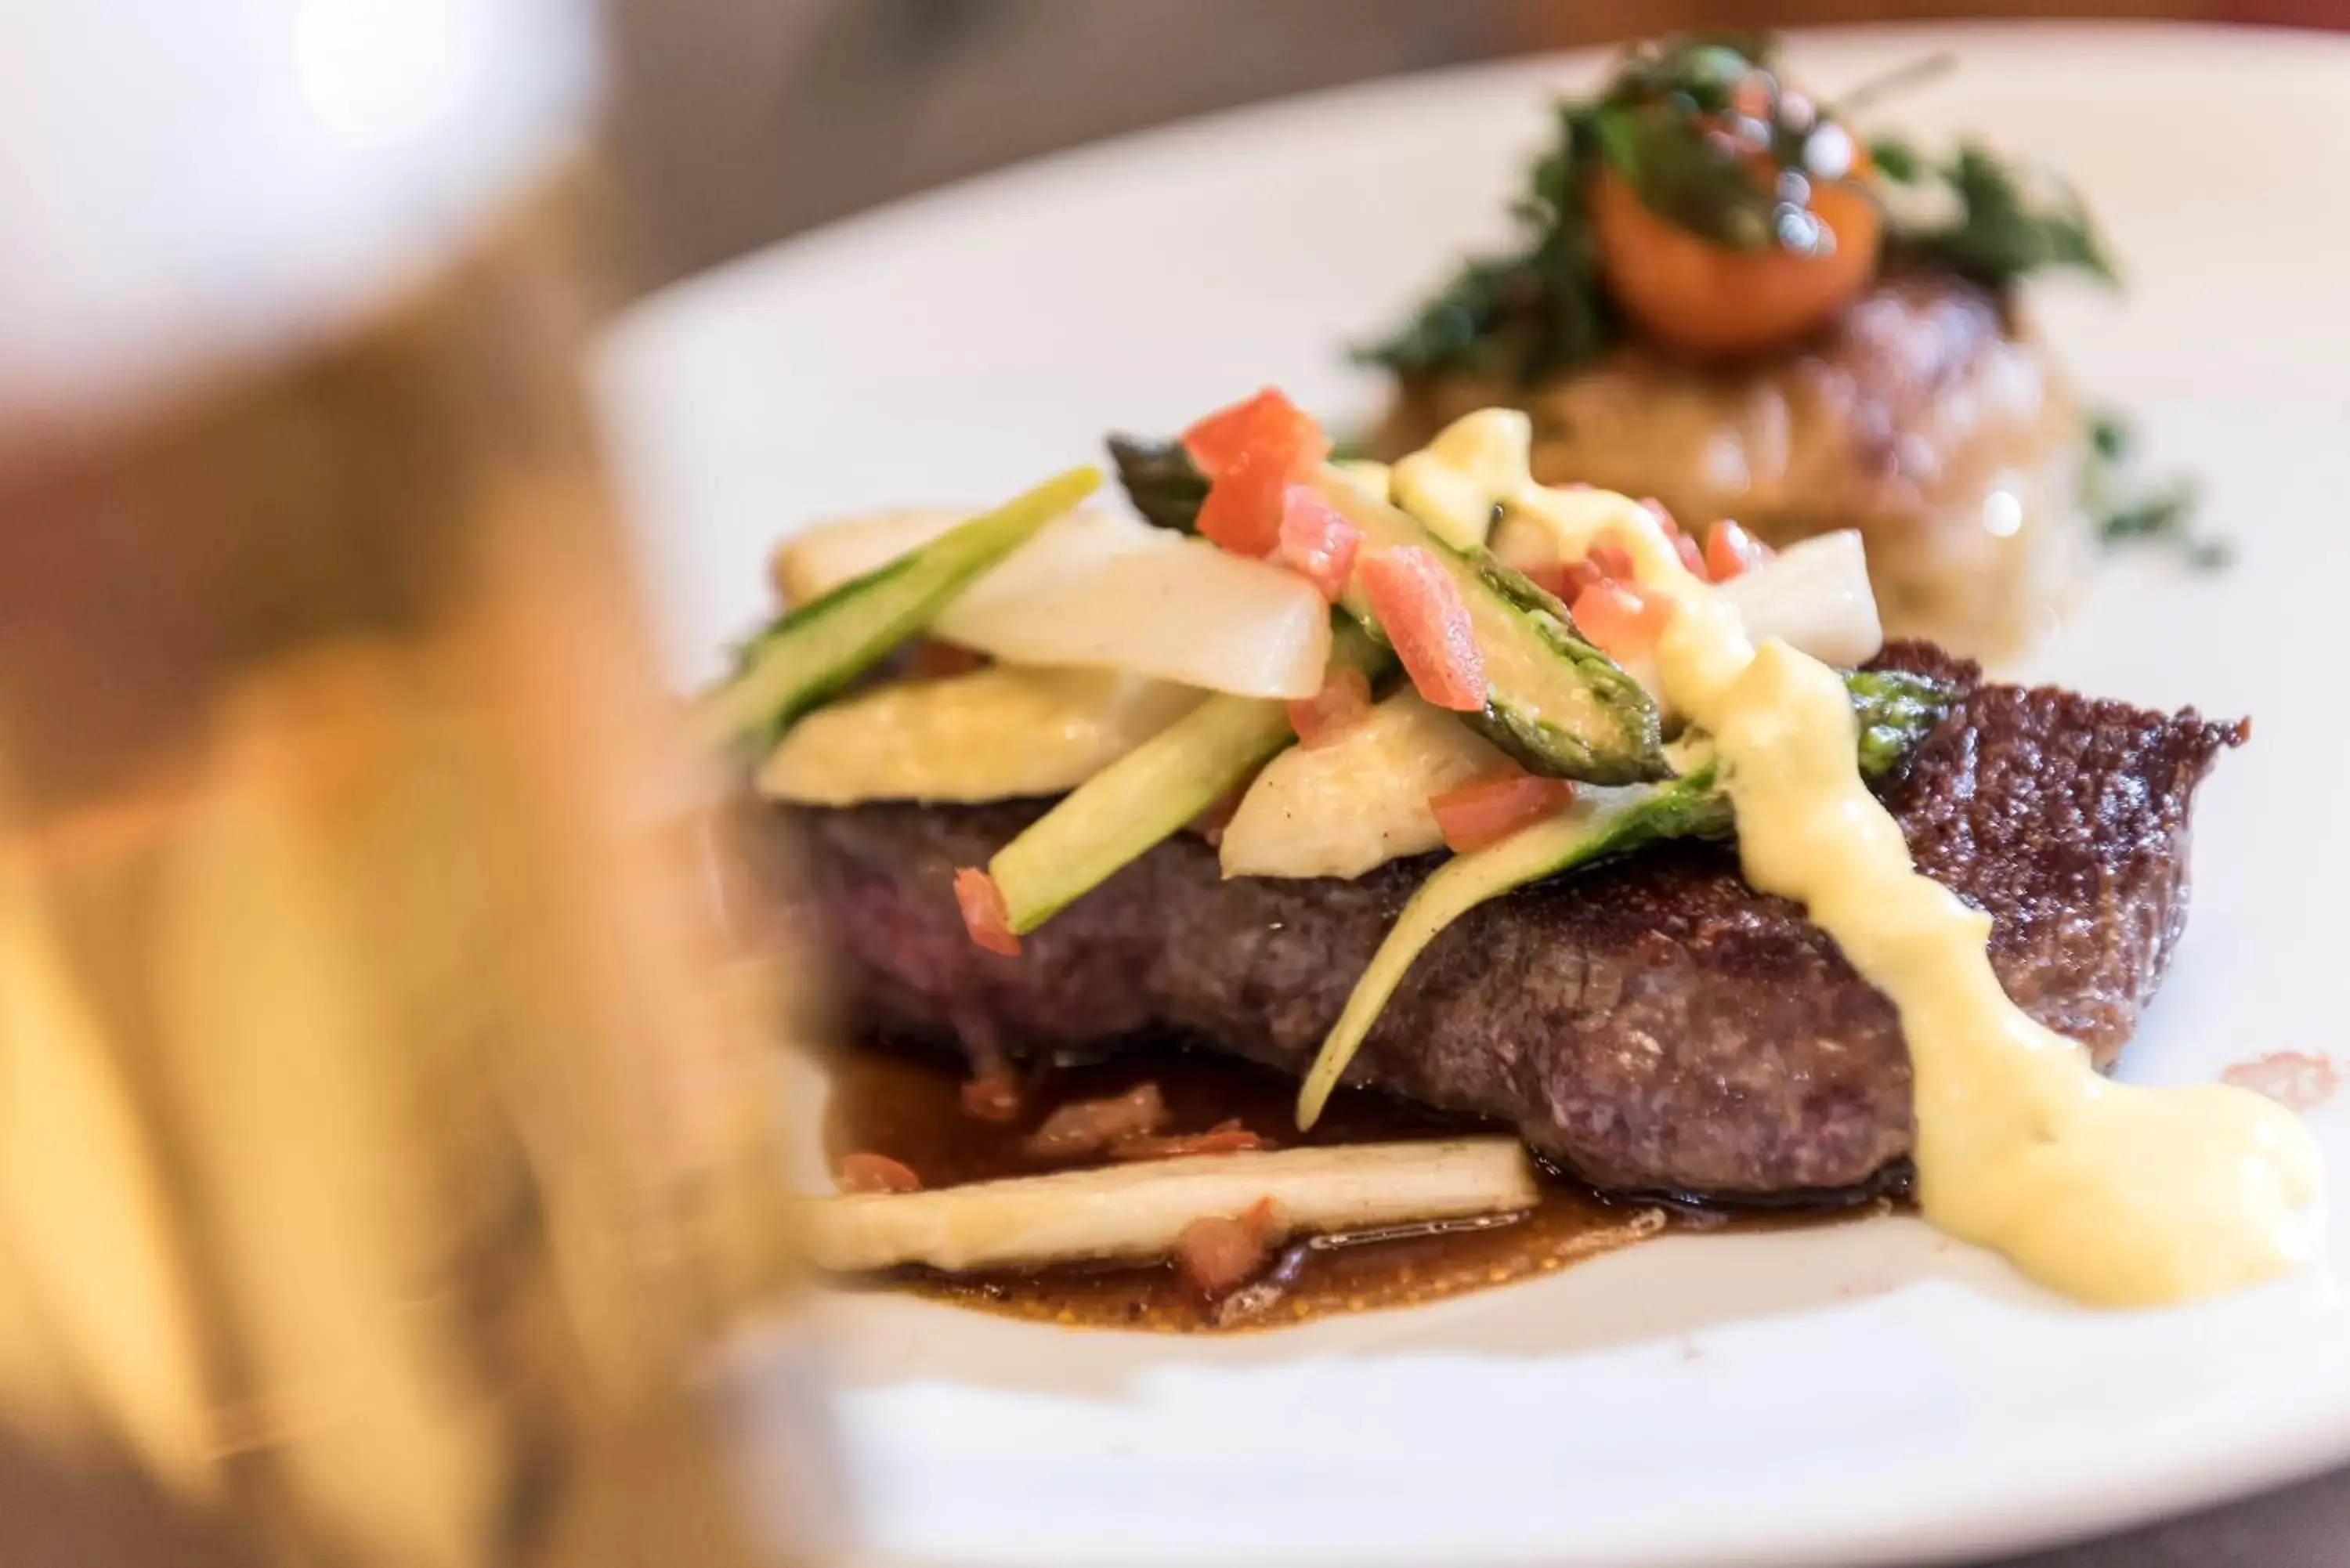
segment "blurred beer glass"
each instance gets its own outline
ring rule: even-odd
[[[0,1566],[670,1564],[723,1568],[756,1560],[692,1380],[749,1308],[773,1304],[781,1281],[774,1109],[743,1006],[664,820],[690,794],[598,476],[574,363],[593,302],[577,254],[595,203],[577,143],[593,55],[581,14],[548,0],[0,0]]]

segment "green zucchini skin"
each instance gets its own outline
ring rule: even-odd
[[[992,858],[987,868],[1004,899],[1010,929],[1024,935],[1213,806],[1295,739],[1284,701],[1220,693],[1079,786]],[[1332,665],[1355,668],[1375,680],[1392,662],[1388,649],[1343,621],[1333,640]]]
[[[1491,684],[1483,710],[1462,717],[1492,742],[1532,772],[1600,784],[1628,784],[1669,777],[1656,704],[1642,686],[1576,631],[1565,605],[1481,547],[1462,552],[1441,539],[1419,520],[1333,473],[1316,481],[1325,497],[1362,531],[1364,550],[1424,547],[1441,564],[1470,607],[1481,649],[1486,653]],[[1372,636],[1386,639],[1360,584],[1351,584],[1338,603]],[[1545,693],[1508,670],[1511,664],[1557,683]]]
[[[794,720],[834,696],[909,639],[923,631],[950,600],[1053,521],[1086,499],[1102,483],[1099,470],[1087,465],[1066,472],[958,526],[931,543],[785,613],[743,645],[734,674],[703,698],[698,714],[706,732],[723,752],[754,753],[770,745]]]
[[[1708,758],[1677,778],[1598,801],[1579,801],[1562,815],[1531,826],[1495,845],[1445,861],[1414,891],[1352,992],[1300,1090],[1299,1126],[1310,1127],[1419,954],[1456,919],[1479,905],[1532,883],[1671,838],[1729,836],[1735,819],[1715,761]],[[1896,670],[1857,671],[1845,677],[1855,707],[1859,769],[1873,784],[1895,775],[1949,711],[1954,698],[1949,687],[1922,676]]]

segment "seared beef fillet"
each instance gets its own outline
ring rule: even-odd
[[[1748,888],[1729,846],[1690,844],[1653,849],[1482,906],[1445,932],[1415,964],[1347,1075],[1433,1106],[1513,1124],[1533,1147],[1598,1186],[1753,1199],[1863,1186],[1908,1152],[1912,1137],[1908,1062],[1894,1012],[1794,906]],[[1214,850],[1188,834],[1162,845],[1029,937],[1018,960],[984,953],[965,936],[950,884],[955,867],[979,864],[1045,808],[1022,802],[978,808],[889,805],[797,814],[811,890],[839,949],[836,976],[852,1017],[886,1033],[960,1043],[978,1059],[1095,1048],[1126,1036],[1166,1031],[1300,1074],[1406,898],[1434,861],[1395,862],[1357,880],[1221,880]],[[2190,798],[2220,749],[2243,739],[2244,727],[2158,714],[2051,689],[1978,686],[1974,670],[1920,645],[1899,645],[1887,661],[1957,680],[1969,693],[1887,794],[1921,868],[1996,918],[1991,957],[2008,992],[2035,1017],[2111,1062],[2157,986],[2186,915]]]

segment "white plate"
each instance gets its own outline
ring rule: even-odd
[[[1661,1241],[1535,1282],[1439,1305],[1223,1341],[1056,1332],[895,1299],[832,1309],[858,1514],[879,1560],[941,1563],[1822,1563],[1957,1556],[2117,1525],[2350,1458],[2350,1312],[2323,1272],[2197,1310],[2121,1316],[2071,1309],[1911,1221],[1803,1233]],[[1415,299],[1462,244],[1492,236],[1554,88],[1588,81],[1596,63],[1584,57],[1432,75],[1311,98],[1086,150],[873,213],[738,264],[656,301],[620,327],[608,367],[611,421],[679,674],[697,678],[763,605],[762,553],[798,518],[881,503],[989,499],[1094,453],[1105,428],[1161,431],[1270,380],[1326,411],[1367,410],[1378,389],[1336,352]],[[2154,452],[2199,472],[2241,564],[2209,579],[2152,558],[2116,563],[2032,670],[2104,693],[2259,717],[2257,742],[2225,761],[2204,797],[2194,926],[2127,1061],[2127,1076],[2183,1081],[2271,1049],[2339,1050],[2350,837],[2336,826],[2350,775],[2339,643],[2350,555],[2350,316],[2341,278],[2350,246],[2350,47],[2291,34],[2059,27],[1817,36],[1796,44],[1798,69],[1824,90],[1946,46],[1964,67],[1883,117],[1925,133],[1971,128],[2074,173],[2106,221],[2131,276],[2126,306],[2079,290],[2050,292],[2045,317],[2085,381],[2137,412]],[[2350,1104],[2312,1118],[2350,1181]]]

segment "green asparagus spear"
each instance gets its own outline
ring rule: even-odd
[[[1342,479],[1325,478],[1323,492],[1363,532],[1366,550],[1411,544],[1430,547],[1453,575],[1470,611],[1494,685],[1487,709],[1466,721],[1533,771],[1598,783],[1626,784],[1664,775],[1655,707],[1636,682],[1575,632],[1564,607],[1530,581],[1481,549],[1459,550],[1413,517]],[[1158,525],[1191,531],[1208,483],[1179,442],[1152,443],[1113,435],[1108,443],[1122,483],[1137,510]],[[1385,639],[1365,597],[1355,588],[1341,602],[1372,637]]]
[[[1102,475],[1088,465],[1067,472],[954,528],[935,540],[785,614],[745,646],[735,674],[702,699],[700,716],[721,748],[754,749],[771,743],[794,719],[832,696],[907,639],[920,633],[955,595],[1095,490]]]
[[[992,858],[987,868],[1003,898],[1011,931],[1024,934],[1209,809],[1295,738],[1283,701],[1212,695],[1184,717],[1078,786]],[[1332,665],[1352,667],[1375,679],[1391,663],[1388,652],[1353,627],[1340,624],[1332,644]]]
[[[1532,582],[1481,548],[1459,551],[1435,535],[1419,520],[1342,478],[1326,473],[1315,482],[1323,496],[1360,531],[1365,553],[1399,546],[1425,547],[1451,577],[1466,607],[1489,683],[1487,706],[1463,720],[1534,772],[1599,784],[1623,784],[1665,777],[1657,707],[1638,683],[1575,632],[1562,604]],[[1357,579],[1341,598],[1340,605],[1375,636],[1383,634]]]
[[[1107,441],[1120,483],[1138,513],[1156,526],[1188,534],[1195,531],[1197,515],[1210,484],[1179,441],[1154,442],[1115,433]]]
[[[1857,761],[1863,778],[1874,784],[1896,779],[1927,735],[1947,716],[1955,699],[1952,690],[1943,682],[1901,670],[1848,671],[1845,677],[1858,727]]]
[[[1731,806],[1720,784],[1717,763],[1709,758],[1680,777],[1638,789],[1590,793],[1557,816],[1527,827],[1500,843],[1442,863],[1415,891],[1356,984],[1301,1088],[1296,1116],[1301,1127],[1313,1126],[1345,1070],[1419,954],[1452,922],[1478,905],[1530,883],[1669,838],[1725,836],[1734,828]],[[1949,711],[1953,697],[1945,686],[1922,677],[1889,670],[1846,676],[1859,726],[1858,761],[1864,776],[1876,783],[1892,776]]]

